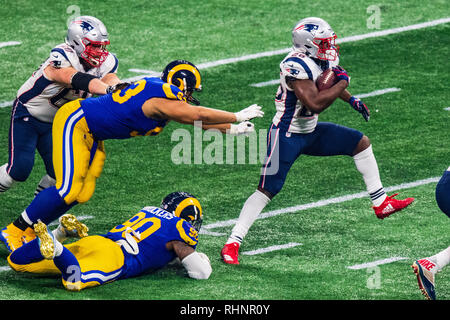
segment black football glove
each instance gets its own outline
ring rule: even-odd
[[[108,86],[106,90],[106,94],[113,93],[119,90],[122,90],[132,84],[128,82],[122,82],[112,86]]]
[[[352,96],[349,101],[349,104],[357,111],[362,114],[362,115],[366,122],[369,121],[370,117],[370,112],[366,105],[362,102],[359,98]]]

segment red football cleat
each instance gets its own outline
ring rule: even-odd
[[[236,242],[231,242],[233,243],[225,244],[222,250],[221,251],[221,255],[224,262],[224,263],[229,264],[239,264],[238,257],[238,253],[240,245]]]
[[[383,203],[381,205],[377,207],[373,207],[374,210],[376,215],[379,219],[383,219],[398,211],[399,211],[405,208],[412,203],[415,199],[410,197],[403,200],[394,199],[394,197],[398,195],[398,193],[395,194],[391,196],[387,196]]]

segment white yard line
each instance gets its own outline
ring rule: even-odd
[[[279,84],[280,83],[280,79],[273,79],[275,80],[271,80],[257,83],[251,84],[250,85],[250,86],[255,87],[263,87],[273,85]]]
[[[361,99],[374,96],[382,95],[388,93],[401,91],[401,89],[397,88],[388,88],[384,89],[378,90],[368,93],[354,95],[357,97]]]
[[[445,109],[443,110],[450,111],[450,107],[445,107],[447,108],[443,108]]]
[[[0,108],[9,107],[13,105],[14,100],[10,101],[1,102],[0,104]]]
[[[9,266],[0,266],[0,272],[2,272],[12,270]]]
[[[431,27],[438,25],[443,24],[450,22],[450,17],[444,18],[422,23],[401,27],[372,32],[370,33],[352,36],[345,37],[335,40],[338,44],[358,41],[370,38],[372,38],[395,34],[407,31],[414,30]],[[222,59],[215,61],[198,64],[197,67],[200,69],[204,69],[217,66],[244,61],[288,53],[291,49],[291,47],[287,48],[263,52],[236,57],[232,58]],[[154,73],[154,71],[142,69],[128,69],[132,72],[145,73]]]
[[[80,221],[91,219],[96,217],[92,216],[89,216],[89,215],[87,216],[77,216],[76,218]],[[58,220],[55,221],[50,223],[48,226],[52,226],[57,225],[59,224]]]
[[[374,267],[380,265],[386,264],[398,261],[410,259],[406,257],[390,257],[392,258],[383,259],[371,262],[360,264],[346,267],[349,269],[356,270],[369,268]]]
[[[243,255],[254,255],[261,254],[274,251],[286,249],[301,245],[303,244],[301,243],[300,243],[293,242],[289,243],[281,245],[276,245],[249,251],[242,252]]]
[[[332,204],[336,204],[364,197],[368,197],[368,193],[365,191],[359,193],[351,194],[339,197],[326,199],[315,202],[284,208],[266,212],[259,215],[257,219],[263,219],[287,213],[292,213],[309,209],[325,206]],[[413,182],[401,184],[385,188],[385,192],[390,192],[414,187],[423,185],[439,181],[440,177],[427,178],[429,179],[418,180]],[[237,219],[231,219],[213,223],[206,225],[204,225],[201,227],[208,230],[216,228],[230,226],[236,223]]]
[[[0,48],[1,48],[9,46],[14,46],[22,44],[20,43],[22,42],[14,41],[10,41],[6,42],[0,42]]]

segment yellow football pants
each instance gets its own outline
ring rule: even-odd
[[[124,255],[119,245],[110,239],[100,236],[88,236],[65,246],[75,257],[78,261],[80,268],[80,281],[73,282],[62,280],[63,285],[69,290],[74,291],[78,291],[82,289],[99,285],[116,280],[120,276],[122,268],[124,264]],[[7,259],[12,269],[18,272],[34,273],[41,274],[61,274],[60,270],[55,265],[53,260],[43,260],[36,262],[23,265],[19,265],[12,262],[9,255]]]
[[[80,99],[66,103],[60,108],[55,116],[52,129],[53,145],[53,162],[56,179],[56,187],[60,196],[65,200],[66,204],[70,204],[76,201],[80,203],[88,201],[92,196],[95,190],[96,180],[102,172],[106,156],[103,141],[99,141],[95,143],[93,136],[90,132],[80,104]],[[91,154],[95,153],[91,162]]]

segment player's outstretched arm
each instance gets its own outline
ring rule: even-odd
[[[331,105],[342,93],[348,86],[348,82],[344,80],[340,80],[340,81],[330,88],[325,90],[319,91],[315,84],[312,80],[296,80],[291,82],[293,88],[298,99],[312,112],[319,114]]]
[[[264,113],[259,105],[253,105],[235,113],[201,106],[193,106],[183,101],[177,100],[173,100],[162,98],[151,98],[145,102],[142,108],[144,113],[148,117],[156,117],[162,119],[174,120],[180,123],[189,124],[193,124],[196,122],[201,122],[206,125],[223,124],[230,124],[230,123],[247,121],[256,117],[262,117]]]
[[[236,135],[248,134],[252,132],[254,132],[254,124],[248,121],[245,121],[238,124],[227,123],[225,124],[206,125],[204,124],[202,125],[202,129],[206,130],[211,129],[216,129],[225,134]]]
[[[90,93],[98,95],[102,95],[106,94],[109,87],[113,85],[106,83],[94,76],[89,74],[78,71],[72,67],[62,68],[56,68],[50,65],[45,68],[44,72],[46,77],[51,81],[57,82],[63,84],[67,86],[72,86],[72,88],[90,92]],[[111,77],[108,81],[112,81]]]
[[[171,241],[166,244],[166,248],[169,250],[173,250],[177,256],[188,273],[189,277],[196,279],[208,279],[212,271],[211,265],[208,257],[204,253],[196,252],[193,248],[189,246],[185,243],[180,241]]]

